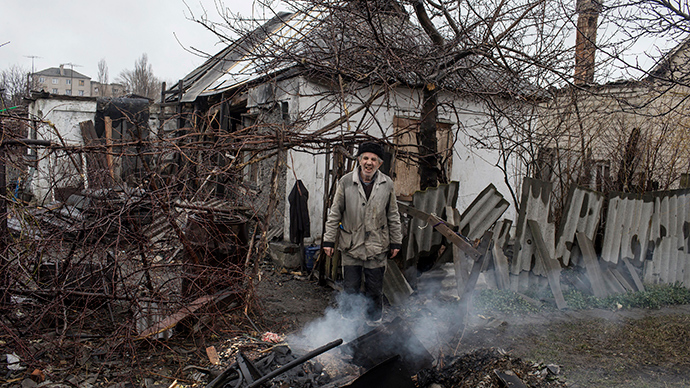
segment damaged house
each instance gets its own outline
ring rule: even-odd
[[[91,190],[129,186],[137,188],[141,183],[145,150],[139,148],[139,155],[134,148],[123,145],[148,140],[148,125],[150,100],[141,97],[103,98],[54,95],[43,92],[34,92],[29,100],[28,111],[31,116],[42,121],[42,125],[34,124],[28,134],[28,139],[48,142],[62,149],[51,149],[40,147],[32,147],[27,150],[28,168],[25,173],[23,191],[32,197],[33,202],[41,205],[57,201],[65,202],[71,195],[86,189]]]
[[[533,197],[539,197],[545,205],[539,213],[532,209],[532,216],[548,225],[549,215],[559,223],[550,228],[556,230],[555,250],[550,254],[563,265],[585,270],[589,277],[585,289],[600,297],[613,293],[644,290],[643,284],[680,284],[690,287],[690,241],[686,232],[689,216],[688,174],[690,170],[690,152],[688,148],[687,89],[689,44],[687,39],[668,53],[642,79],[617,81],[601,85],[594,83],[595,56],[597,19],[602,4],[590,1],[580,1],[577,6],[583,25],[578,24],[574,85],[557,90],[540,108],[538,138],[539,153],[535,161],[535,177],[541,180],[531,183]],[[517,225],[518,248],[525,247],[531,236]],[[518,265],[511,268],[516,274]]]
[[[385,142],[389,156],[382,169],[394,178],[398,195],[409,199],[413,193],[428,186],[424,181],[428,172],[420,172],[420,166],[431,155],[436,162],[431,170],[441,182],[459,182],[458,207],[467,207],[489,184],[506,197],[515,197],[512,193],[520,183],[522,167],[518,161],[487,146],[485,134],[499,119],[491,115],[489,105],[502,104],[518,112],[521,105],[514,97],[519,89],[522,99],[534,97],[538,91],[514,76],[500,71],[491,62],[475,57],[459,57],[439,84],[432,84],[420,74],[430,71],[421,61],[433,46],[425,33],[396,2],[349,2],[340,8],[320,9],[278,14],[266,23],[234,41],[166,91],[160,109],[160,120],[167,136],[179,143],[180,153],[169,155],[167,173],[171,180],[181,179],[180,171],[194,178],[186,187],[195,199],[228,197],[250,206],[259,215],[274,211],[270,227],[287,240],[290,228],[289,195],[299,181],[308,194],[309,236],[319,241],[324,216],[337,179],[355,164],[353,155],[359,142],[374,138]],[[433,93],[437,101],[432,122],[435,132],[431,139],[423,138],[421,128],[430,124],[424,101],[427,93]],[[238,165],[244,169],[233,193],[223,188],[231,178],[223,172]],[[204,153],[185,152],[185,144],[204,140],[210,148]],[[388,49],[397,51],[399,65],[377,66],[384,61],[396,60],[385,56]],[[387,42],[385,48],[373,37],[378,35]],[[212,161],[208,167],[196,162],[203,159]],[[268,199],[276,197],[276,208]]]
[[[602,6],[595,1],[582,0],[577,2],[581,23],[578,32],[574,85],[557,90],[540,108],[540,123],[538,131],[541,135],[536,177],[545,180],[553,180],[559,192],[566,192],[571,182],[602,192],[615,191],[637,193],[690,187],[690,150],[688,146],[687,102],[689,69],[690,40],[686,39],[657,61],[655,66],[639,79],[627,79],[601,84],[594,83],[597,18]]]

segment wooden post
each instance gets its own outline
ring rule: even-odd
[[[106,157],[108,169],[111,178],[114,179],[113,161],[112,146],[112,119],[108,116],[104,117],[105,126],[106,146],[107,146]]]

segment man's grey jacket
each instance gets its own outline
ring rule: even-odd
[[[339,233],[338,249],[357,259],[364,260],[370,259],[391,249],[400,249],[402,245],[401,222],[395,195],[393,180],[379,170],[376,174],[371,193],[368,201],[359,176],[359,165],[355,170],[343,176],[338,183],[334,199],[329,211],[322,246],[327,247],[334,247],[336,239]]]

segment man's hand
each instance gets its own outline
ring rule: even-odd
[[[329,256],[329,257],[333,255],[334,249],[333,247],[324,247],[323,249],[327,256]]]
[[[398,253],[399,253],[400,249],[391,249],[391,258],[395,257]]]

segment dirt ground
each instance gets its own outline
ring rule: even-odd
[[[404,305],[386,306],[384,324],[400,316],[437,361],[477,354],[495,354],[497,349],[515,359],[530,363],[543,372],[546,368],[568,387],[690,387],[690,305],[653,310],[618,310],[556,311],[520,316],[499,314],[489,311],[470,310],[464,330],[449,333],[448,328],[457,316],[457,299],[446,293],[447,286],[419,282],[419,289]],[[112,343],[112,338],[87,333],[98,327],[98,318],[86,318],[80,335],[56,337],[54,332],[21,341],[10,335],[0,337],[0,355],[16,352],[22,356],[23,370],[12,370],[5,364],[5,375],[0,375],[0,386],[30,388],[39,386],[94,388],[128,388],[132,387],[167,388],[175,381],[185,387],[205,387],[212,377],[233,363],[239,350],[250,356],[261,354],[277,345],[266,334],[273,335],[279,340],[296,336],[317,338],[317,322],[333,331],[339,331],[343,320],[327,321],[335,310],[338,292],[298,274],[284,273],[267,264],[262,267],[260,279],[255,285],[256,303],[250,310],[238,309],[226,312],[218,325],[210,325],[203,335],[187,336],[178,335],[166,340],[133,341],[123,336],[120,343]],[[211,365],[207,350],[214,346],[221,361],[216,365]],[[317,341],[309,350],[324,345],[330,340]],[[45,376],[40,379],[30,376],[33,371]],[[26,348],[16,348],[17,343],[25,344]]]
[[[507,316],[486,311],[478,312],[471,310],[466,327],[459,335],[460,341],[456,348],[437,349],[435,356],[442,352],[468,353],[478,349],[499,348],[511,355],[531,362],[556,365],[561,380],[572,387],[690,387],[690,306],[684,305],[654,310],[617,310],[552,311],[545,313],[516,316]],[[257,289],[263,311],[261,325],[267,329],[285,334],[299,331],[309,322],[320,318],[329,306],[334,306],[336,292],[330,288],[318,286],[315,281],[288,274],[281,274],[268,269],[263,271],[263,279]],[[389,321],[396,315],[412,321],[426,315],[433,319],[424,323],[448,319],[436,309],[438,305],[455,306],[457,301],[442,295],[413,295],[405,306],[387,306],[384,321]],[[442,343],[448,337],[437,340]]]

